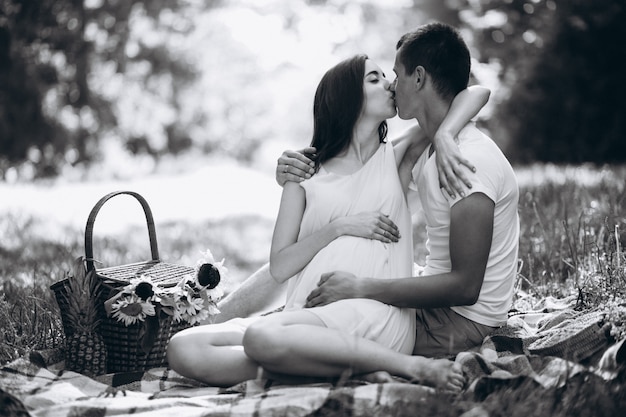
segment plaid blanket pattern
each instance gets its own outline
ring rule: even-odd
[[[5,415],[27,415],[44,417],[95,416],[148,416],[155,417],[176,415],[213,417],[304,416],[348,415],[353,416],[402,415],[398,410],[422,409],[429,398],[446,395],[431,388],[400,380],[382,383],[369,383],[356,379],[334,383],[328,382],[285,384],[270,380],[251,380],[226,389],[206,386],[183,377],[166,368],[156,368],[143,372],[104,375],[95,379],[62,369],[62,364],[47,365],[24,357],[4,366],[0,371],[0,390],[6,401],[0,404]],[[486,339],[480,349],[460,353],[455,360],[461,364],[468,379],[468,385],[463,395],[470,401],[478,402],[503,385],[514,386],[524,379],[547,389],[561,387],[577,375],[590,375],[611,382],[626,359],[624,341],[610,346],[604,331],[596,331],[595,327],[601,328],[600,316],[593,312],[577,313],[571,307],[571,303],[555,300],[554,305],[511,317],[507,325]],[[581,341],[581,335],[593,339],[592,343]],[[15,404],[16,413],[10,412],[8,404]]]

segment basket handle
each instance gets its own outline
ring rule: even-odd
[[[123,194],[130,195],[139,201],[143,209],[146,219],[148,230],[152,259],[157,262],[159,259],[155,225],[151,210],[146,200],[138,193],[131,191],[116,191],[108,194],[101,198],[93,208],[90,213],[87,221],[85,233],[85,251],[87,272],[95,269],[94,265],[93,248],[93,230],[96,217],[102,206],[110,199],[115,196]]]

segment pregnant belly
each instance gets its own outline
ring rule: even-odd
[[[389,278],[396,268],[390,261],[390,245],[378,241],[348,236],[344,236],[335,240],[320,251],[298,275],[290,280],[290,288],[287,303],[287,307],[302,307],[308,295],[317,285],[323,272],[343,271],[352,273],[359,277]]]
[[[322,268],[333,270],[340,270],[353,273],[358,276],[364,275],[375,277],[382,277],[385,273],[389,260],[391,249],[390,245],[376,240],[347,236],[342,236],[332,242],[318,253],[310,263],[309,266],[315,269]]]

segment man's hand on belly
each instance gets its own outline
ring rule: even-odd
[[[359,279],[353,274],[341,271],[336,271],[322,274],[319,282],[317,288],[313,290],[307,298],[307,302],[305,307],[312,307],[325,305],[342,299],[355,298],[359,298],[358,293],[358,285]]]

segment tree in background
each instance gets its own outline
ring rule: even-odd
[[[29,157],[28,152],[32,149],[31,158],[39,160],[46,158],[40,165],[41,173],[48,173],[58,163],[59,151],[66,143],[65,132],[56,119],[47,116],[41,104],[48,98],[47,93],[60,83],[64,83],[62,102],[79,107],[90,101],[84,81],[86,76],[84,54],[76,52],[85,52],[90,46],[82,40],[83,21],[82,4],[77,5],[67,1],[46,1],[38,2],[3,0],[0,5],[0,151],[6,158],[3,165],[21,161]],[[64,76],[57,67],[69,67],[74,74],[71,80],[63,80]],[[84,133],[79,130],[75,133],[74,143],[84,137]]]
[[[626,3],[622,0],[569,0],[560,2],[549,0],[483,0],[466,2],[469,6],[461,17],[475,30],[475,40],[483,60],[497,59],[501,67],[500,77],[507,95],[495,112],[489,125],[495,137],[503,137],[512,158],[519,162],[541,161],[563,163],[617,163],[626,161],[626,100],[626,83],[623,78],[626,73],[626,24]]]
[[[29,2],[22,0],[0,0],[0,28],[6,35],[5,50],[8,66],[13,68],[1,90],[8,92],[2,106],[24,118],[16,121],[7,111],[0,114],[0,177],[28,179],[58,173],[82,179],[85,166],[90,171],[85,175],[120,176],[149,172],[163,160],[182,152],[197,157],[209,154],[226,155],[247,163],[255,159],[272,160],[276,151],[270,143],[286,139],[300,146],[309,142],[310,106],[315,86],[324,69],[351,54],[364,51],[379,59],[391,56],[397,34],[393,29],[423,21],[424,15],[408,7],[377,0],[335,0],[331,2],[300,0],[239,1],[235,2],[172,0],[73,0]],[[35,92],[27,96],[12,86],[21,75]],[[50,76],[47,85],[33,75],[45,70]],[[63,33],[63,42],[54,43],[51,34]],[[26,27],[31,35],[26,37],[21,34]]]
[[[543,161],[564,162],[622,162],[626,160],[622,138],[626,133],[623,119],[625,84],[621,79],[625,69],[625,1],[597,0],[409,0],[389,2],[385,0],[240,0],[235,2],[172,0],[0,0],[0,180],[8,175],[26,179],[64,174],[81,176],[85,166],[95,175],[133,175],[138,166],[147,173],[168,155],[226,155],[247,163],[257,159],[270,161],[278,151],[271,143],[306,145],[310,136],[310,98],[324,69],[351,54],[364,51],[391,72],[395,42],[402,33],[430,20],[444,21],[460,28],[472,50],[474,80],[492,88],[492,98],[484,114],[490,116],[485,125],[511,158],[519,162]]]
[[[138,71],[145,91],[161,90],[162,83],[154,82],[155,78],[166,76],[169,94],[156,93],[176,109],[177,90],[194,77],[188,66],[177,60],[162,42],[147,43],[133,39],[129,19],[138,14],[164,32],[184,32],[188,27],[175,27],[175,22],[162,20],[165,11],[175,12],[179,7],[179,0],[0,0],[0,179],[10,166],[21,164],[24,177],[54,176],[63,165],[88,163],[99,158],[100,143],[105,137],[120,136],[131,151],[160,152],[175,152],[187,146],[184,130],[177,127],[174,116],[162,129],[167,146],[154,149],[143,130],[129,131],[120,130],[120,112],[116,112],[113,105],[116,97],[109,94],[116,83],[102,84],[101,68],[110,73],[109,81],[126,77],[136,78]]]

